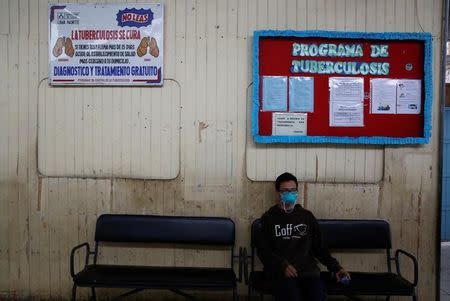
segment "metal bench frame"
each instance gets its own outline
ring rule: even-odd
[[[84,265],[83,270],[91,263],[96,266],[98,262],[99,246],[101,242],[119,242],[122,244],[144,242],[144,243],[183,244],[193,244],[206,247],[209,246],[223,246],[230,249],[230,267],[234,272],[234,264],[237,260],[239,265],[238,278],[235,279],[233,289],[233,300],[238,301],[237,290],[237,282],[242,282],[243,274],[243,257],[244,249],[239,247],[239,253],[237,256],[234,251],[234,224],[231,219],[214,217],[187,217],[128,215],[118,215],[106,214],[99,217],[97,221],[95,244],[93,251],[87,242],[79,244],[72,249],[70,255],[70,273],[74,281],[71,299],[76,300],[77,285],[75,279],[77,272],[75,272],[75,257],[81,249],[85,249]],[[113,233],[108,233],[106,239],[104,234],[100,233],[99,228],[102,220],[110,218],[117,219],[123,217],[128,220],[134,218],[147,220],[154,219],[158,221],[170,221],[172,225],[178,221],[186,222],[191,220],[199,225],[204,221],[206,226],[215,221],[219,222],[224,221],[229,224],[232,223],[232,234],[228,230],[229,237],[222,239],[218,238],[216,242],[208,237],[204,237],[196,238],[194,233],[191,238],[186,232],[184,238],[177,239],[173,239],[169,233],[166,238],[164,234],[151,235],[142,241],[142,237],[127,239],[124,233],[118,234],[119,237],[115,238]],[[149,287],[141,287],[132,289],[112,299],[117,300],[124,297],[132,295],[146,289],[153,289],[150,284]],[[173,288],[168,288],[168,290],[184,297],[189,300],[198,300],[195,296],[182,291],[175,287]],[[91,288],[91,296],[90,300],[97,300],[96,285],[82,286]],[[118,283],[110,288],[125,288]],[[214,290],[214,288],[208,288],[208,290]]]
[[[395,269],[398,276],[411,283],[414,288],[412,294],[406,296],[411,296],[413,301],[417,301],[416,293],[416,289],[418,281],[418,263],[416,257],[402,249],[397,249],[392,258],[391,247],[391,239],[389,225],[388,221],[380,220],[334,220],[318,220],[319,226],[325,234],[325,239],[327,239],[330,249],[336,249],[343,250],[347,249],[356,250],[379,249],[385,249],[386,253],[386,264],[388,273],[392,273],[392,262],[395,262]],[[323,229],[326,223],[331,223],[347,223],[364,222],[384,223],[388,230],[388,233],[384,239],[385,241],[381,237],[380,247],[368,248],[354,244],[356,242],[345,243],[347,242],[341,243],[339,241],[340,237],[335,236],[331,237],[327,237],[326,232],[331,230],[329,229]],[[244,259],[244,278],[245,282],[248,286],[248,300],[250,301],[254,290],[253,285],[250,280],[248,269],[248,265],[250,265],[250,273],[255,273],[255,260],[256,252],[255,237],[256,231],[259,231],[257,227],[261,228],[261,220],[257,219],[252,223],[251,232],[251,252],[249,256],[245,248],[242,255]],[[400,264],[400,256],[405,256],[411,260],[413,265],[414,274],[412,282],[407,280],[402,274]],[[351,294],[346,295],[347,298],[354,300],[361,300],[361,299]],[[258,291],[260,300],[263,300],[264,292]],[[390,295],[386,295],[386,300],[390,300]],[[381,247],[384,243],[387,247]],[[375,241],[375,246],[378,244]]]

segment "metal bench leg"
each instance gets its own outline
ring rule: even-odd
[[[358,301],[362,301],[365,300],[358,297],[351,295],[346,295],[344,296],[351,300]]]
[[[97,301],[95,289],[94,287],[91,287],[92,297],[91,295],[91,300],[96,301]]]
[[[133,289],[133,290],[126,292],[118,296],[111,299],[109,300],[111,301],[115,301],[120,300],[120,299],[137,293],[145,289]]]
[[[197,300],[197,298],[193,295],[186,293],[178,289],[169,289],[169,291],[171,291],[179,295],[180,295],[189,300]]]
[[[76,291],[77,287],[76,284],[74,284],[72,290],[72,299],[70,300],[75,301],[76,299]]]
[[[358,301],[362,301],[365,299],[361,299],[361,298],[350,295],[344,295],[351,300]]]

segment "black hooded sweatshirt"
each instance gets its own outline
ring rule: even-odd
[[[325,241],[322,236],[316,219],[312,213],[297,204],[291,213],[287,213],[276,205],[270,208],[261,218],[262,224],[262,231],[256,239],[257,251],[259,257],[264,265],[265,274],[270,274],[271,278],[277,278],[284,277],[285,268],[290,264],[295,267],[300,277],[318,276],[320,271],[317,265],[317,259],[332,272],[340,271],[341,267],[337,260],[331,256]]]

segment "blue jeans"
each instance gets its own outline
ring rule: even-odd
[[[285,278],[275,282],[275,301],[322,301],[326,300],[326,294],[324,285],[319,277],[307,277],[303,278]]]

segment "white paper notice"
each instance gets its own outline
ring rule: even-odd
[[[289,111],[294,112],[314,112],[314,81],[313,77],[289,77]]]
[[[332,127],[360,127],[364,126],[364,112],[363,108],[364,94],[364,78],[346,77],[331,77],[329,80],[330,98],[329,125]]]
[[[364,99],[364,82],[363,78],[345,77],[332,77],[329,79],[330,97],[330,101],[358,101],[362,102]]]
[[[397,91],[397,114],[420,114],[421,110],[421,80],[398,80]]]
[[[396,102],[397,84],[397,80],[389,79],[371,79],[371,114],[396,114]]]
[[[262,103],[263,111],[287,111],[287,77],[283,76],[264,76],[262,79],[263,92]]]
[[[363,121],[364,123],[363,112],[363,102],[351,102],[345,101],[347,102],[330,102],[330,126],[339,127],[360,127],[364,126]]]
[[[303,113],[273,113],[272,136],[305,136],[307,133],[307,114]]]

